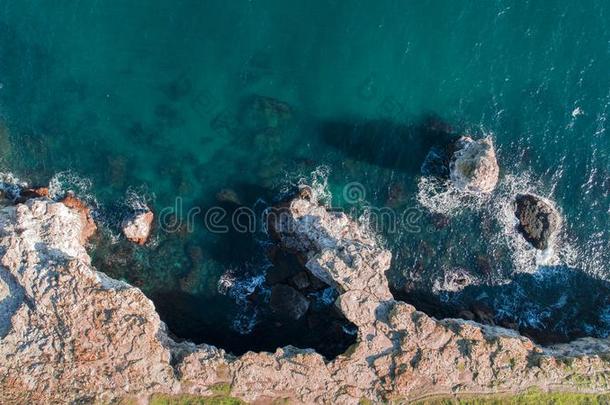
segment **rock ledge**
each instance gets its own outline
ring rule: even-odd
[[[286,205],[276,233],[282,244],[301,256],[312,273],[335,286],[342,293],[336,303],[346,316],[358,326],[358,343],[344,354],[329,362],[312,350],[284,347],[273,353],[249,353],[236,358],[213,346],[173,342],[153,305],[138,289],[107,277],[92,268],[81,237],[87,220],[78,210],[42,197],[0,210],[0,322],[0,396],[0,404],[34,403],[105,402],[129,396],[143,399],[153,393],[212,395],[215,385],[230,385],[231,395],[250,401],[269,402],[275,399],[287,399],[293,403],[357,404],[363,397],[375,401],[415,398],[430,394],[519,391],[532,386],[594,392],[608,390],[608,341],[588,338],[550,348],[540,347],[513,331],[462,320],[437,320],[391,297],[384,274],[390,264],[391,254],[344,214],[330,212],[309,199],[297,198]]]

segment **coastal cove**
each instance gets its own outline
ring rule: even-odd
[[[224,398],[228,396],[254,402],[325,403],[355,404],[368,401],[414,400],[426,395],[521,392],[528,388],[588,393],[607,392],[608,340],[590,338],[544,348],[510,330],[457,319],[437,320],[402,302],[393,300],[383,273],[390,265],[391,253],[377,245],[371,235],[343,213],[330,212],[305,193],[277,208],[287,214],[271,226],[280,244],[309,259],[306,267],[341,293],[335,305],[357,328],[357,343],[330,362],[314,351],[287,346],[272,353],[247,353],[237,358],[211,345],[173,341],[151,302],[136,288],[110,278],[92,268],[83,244],[87,229],[86,211],[39,196],[0,210],[3,295],[1,354],[14,365],[0,364],[0,373],[4,376],[0,396],[3,403],[42,402],[112,402],[130,398],[144,399],[158,394]],[[41,365],[40,358],[57,359]]]
[[[259,403],[377,403],[486,395],[603,395],[609,390],[610,352],[610,6],[606,1],[398,1],[340,1],[286,2],[281,0],[105,2],[0,1],[0,358],[0,403],[78,403],[223,398]]]

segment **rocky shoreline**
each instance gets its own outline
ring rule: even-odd
[[[541,347],[514,331],[457,319],[437,320],[392,297],[385,274],[391,263],[391,253],[379,246],[374,237],[343,213],[329,212],[310,196],[301,195],[283,205],[272,228],[282,247],[295,253],[314,276],[335,287],[341,294],[335,303],[344,316],[358,327],[356,344],[330,362],[310,349],[280,348],[274,353],[248,353],[238,358],[212,346],[173,341],[151,302],[139,289],[95,271],[83,244],[91,226],[80,208],[40,196],[0,209],[0,354],[6,360],[0,363],[0,402],[8,404],[25,403],[75,403],[110,402],[129,397],[144,401],[153,393],[210,396],[222,386],[225,393],[252,403],[284,399],[292,403],[355,404],[364,399],[372,401],[409,400],[432,395],[447,394],[519,392],[531,387],[582,392],[607,392],[610,366],[610,345],[607,340],[588,338],[550,347]]]

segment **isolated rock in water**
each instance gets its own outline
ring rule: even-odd
[[[122,224],[122,229],[123,233],[128,240],[137,244],[142,245],[146,243],[150,235],[154,218],[153,212],[149,210],[137,212],[124,220]]]
[[[462,136],[456,143],[456,149],[450,162],[450,178],[455,187],[463,191],[479,193],[489,193],[494,189],[498,181],[499,169],[492,140],[488,137],[476,141],[467,136]]]
[[[454,269],[446,270],[442,280],[436,280],[434,283],[434,291],[437,292],[445,291],[450,292],[457,292],[463,290],[466,286],[478,284],[479,280],[465,269],[456,268]]]
[[[272,287],[271,293],[270,304],[272,311],[277,315],[284,318],[285,317],[295,320],[300,319],[307,311],[309,307],[309,301],[299,292],[290,286],[279,284]]]
[[[559,231],[561,224],[561,218],[555,207],[549,202],[538,196],[530,194],[519,194],[515,199],[515,214],[519,222],[518,229],[525,239],[536,248],[542,250],[547,249],[555,235]]]

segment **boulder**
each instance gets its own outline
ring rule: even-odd
[[[450,178],[454,186],[462,191],[476,193],[489,193],[493,191],[498,181],[499,173],[499,169],[492,140],[488,137],[476,141],[467,136],[463,136],[455,143],[455,150],[450,161]]]
[[[149,210],[143,210],[135,213],[124,219],[122,223],[122,231],[126,238],[132,242],[143,246],[149,239],[154,218],[153,212]]]
[[[298,320],[306,313],[309,308],[309,301],[299,292],[295,289],[289,286],[281,284],[277,284],[271,289],[270,305],[273,312],[281,318],[288,318],[294,320]]]
[[[515,199],[515,214],[518,220],[518,231],[522,234],[525,239],[537,249],[542,250],[547,249],[559,230],[561,225],[561,218],[558,212],[551,202],[533,194],[518,194]]]
[[[478,284],[479,280],[472,274],[466,270],[461,268],[452,268],[445,271],[442,279],[435,280],[433,290],[436,292],[446,291],[447,292],[457,292],[461,291],[468,286]]]
[[[390,268],[391,253],[379,245],[375,235],[342,212],[330,211],[323,206],[299,193],[294,199],[278,206],[268,213],[267,221],[270,235],[277,240],[283,249],[296,254],[305,265],[310,274],[342,293],[351,290],[363,290],[383,301],[392,299],[385,273]]]

